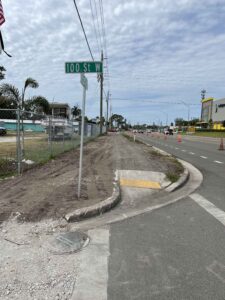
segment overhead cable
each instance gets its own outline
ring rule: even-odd
[[[94,61],[94,58],[89,44],[85,30],[83,24],[78,8],[76,2],[76,0],[73,0],[75,6],[80,22],[85,38],[87,45],[93,61]]]
[[[92,0],[88,0],[90,1],[90,4],[92,16],[93,23],[95,35],[97,42],[98,49],[99,53],[100,56],[101,54],[101,49],[100,51],[101,46],[99,42],[99,37],[98,37],[96,28],[95,23],[94,13],[93,11]]]

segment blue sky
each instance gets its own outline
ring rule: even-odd
[[[103,82],[106,93],[110,89],[111,96],[112,112],[121,114],[132,123],[144,123],[161,122],[165,124],[167,116],[169,121],[173,121],[177,116],[187,119],[188,113],[187,105],[174,103],[196,104],[190,106],[190,118],[200,117],[200,93],[203,88],[207,90],[207,96],[218,98],[225,98],[225,0],[116,0],[103,0],[109,72],[111,77]],[[33,77],[39,82],[40,86],[38,90],[30,91],[30,95],[37,94],[43,95],[50,101],[67,102],[72,106],[77,104],[81,106],[82,92],[79,75],[69,75],[64,73],[64,65],[66,61],[92,60],[90,56],[72,0],[62,0],[16,1],[2,0],[6,21],[1,28],[4,38],[6,50],[14,57],[10,59],[4,55],[0,55],[0,64],[4,65],[7,70],[6,81],[15,85],[21,89],[24,81],[27,77]],[[91,0],[92,7],[97,6],[98,18],[95,9],[93,22],[90,0],[76,0],[95,60],[101,59],[99,50],[101,37],[95,38],[94,23],[98,34],[99,6],[99,0]],[[99,86],[95,75],[88,74],[89,88],[87,95],[86,116],[91,117],[99,116]],[[106,106],[104,101],[104,115]]]

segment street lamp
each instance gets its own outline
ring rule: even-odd
[[[183,101],[181,101],[188,109],[188,127],[189,129],[189,125],[190,111],[190,104],[188,104]]]

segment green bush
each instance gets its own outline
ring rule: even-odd
[[[225,134],[225,130],[215,129],[196,129],[196,132],[224,132]]]

